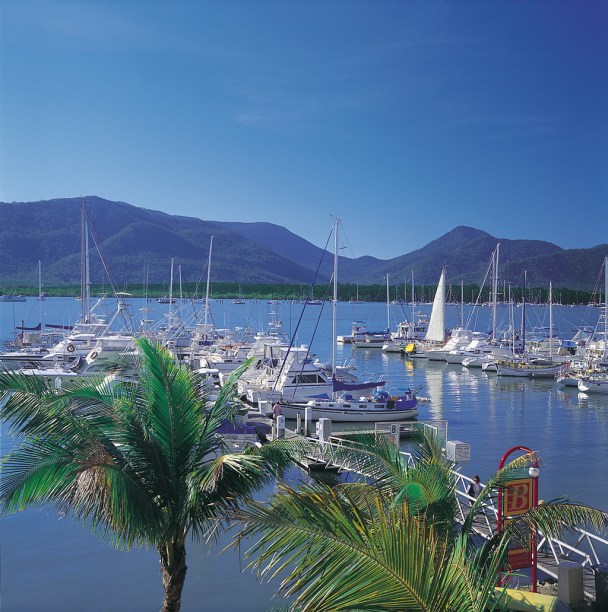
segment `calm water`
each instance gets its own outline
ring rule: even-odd
[[[608,453],[608,398],[585,396],[574,390],[562,390],[552,381],[533,381],[503,378],[458,366],[423,360],[410,362],[398,355],[387,355],[378,350],[364,350],[338,346],[338,360],[355,359],[360,374],[383,374],[392,387],[422,387],[420,394],[430,397],[430,403],[420,405],[420,419],[448,419],[450,439],[471,443],[471,461],[462,468],[466,474],[480,473],[482,481],[497,468],[501,455],[512,446],[525,445],[541,453],[540,497],[548,499],[563,495],[608,510],[608,479],[605,464]],[[2,518],[1,578],[0,593],[3,611],[159,610],[162,594],[156,552],[143,550],[117,552],[70,519],[61,519],[50,509]],[[235,552],[219,553],[229,540],[227,536],[211,547],[195,542],[188,547],[188,575],[184,595],[183,610],[262,611],[280,605],[281,601],[273,598],[276,583],[261,583],[249,571],[241,572],[245,565]],[[331,307],[308,307],[298,328],[301,305],[284,303],[270,306],[264,302],[233,305],[230,300],[212,303],[212,316],[217,327],[247,326],[255,329],[266,328],[271,307],[289,334],[297,333],[297,343],[310,344],[321,358],[331,359]],[[386,327],[387,309],[383,304],[342,304],[338,306],[338,334],[349,334],[352,320],[365,320],[370,328]],[[38,321],[39,304],[30,298],[26,303],[0,303],[0,338],[10,338],[15,324],[22,320],[34,326]],[[563,338],[572,336],[577,325],[596,325],[599,309],[553,307],[553,321]],[[51,323],[71,323],[77,318],[80,304],[72,299],[52,298],[42,303],[44,320]],[[490,308],[479,308],[473,311],[471,328],[487,332],[491,316]],[[550,317],[546,308],[526,308],[529,326],[548,326]],[[459,324],[462,318],[460,306],[447,306],[448,326]],[[146,317],[160,320],[168,309],[153,303]],[[412,310],[391,306],[392,326]],[[134,317],[142,317],[143,300],[131,300]],[[505,324],[509,309],[500,307],[498,320]],[[293,481],[304,477],[295,469],[285,476]],[[184,310],[184,318],[192,316],[192,306]],[[2,437],[2,455],[10,444]],[[263,498],[275,488],[271,486],[260,494]],[[416,309],[429,313],[429,304]],[[464,322],[472,311],[465,307]]]

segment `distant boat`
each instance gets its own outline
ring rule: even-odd
[[[165,296],[164,297],[160,297],[156,299],[157,303],[162,304],[175,304],[176,302],[176,298]]]
[[[356,297],[353,301],[353,299],[349,300],[349,303],[353,304],[357,304],[364,303],[364,301],[359,299],[359,287],[357,283],[356,288]]]
[[[6,295],[0,295],[0,302],[25,302],[27,297],[20,295],[8,294]]]
[[[238,298],[233,300],[232,303],[238,305],[240,305],[245,304],[245,300],[243,299],[242,288],[241,290],[241,285],[239,285],[239,296]]]

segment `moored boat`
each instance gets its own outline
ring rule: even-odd
[[[289,418],[295,418],[299,415],[304,418],[306,409],[309,408],[313,419],[328,418],[336,422],[391,422],[415,419],[418,415],[417,400],[414,392],[409,390],[398,395],[391,395],[384,391],[378,391],[372,395],[355,398],[351,394],[346,394],[336,399],[313,399],[306,402],[280,402],[282,414]]]
[[[600,374],[581,378],[578,382],[578,389],[582,392],[588,394],[608,394],[608,374]]]

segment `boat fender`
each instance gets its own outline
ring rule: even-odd
[[[71,353],[73,353],[75,350],[75,346],[72,344],[68,344],[66,348],[67,351]]]
[[[94,351],[92,351],[89,357],[92,361],[93,360],[98,356],[98,352]]]

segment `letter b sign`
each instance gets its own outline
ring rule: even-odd
[[[524,513],[532,507],[533,503],[533,483],[532,479],[521,479],[512,481],[506,484],[503,499],[503,516],[516,516]]]

